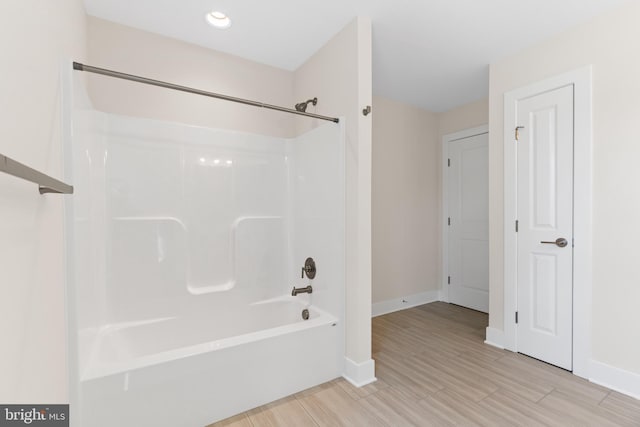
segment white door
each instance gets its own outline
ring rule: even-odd
[[[569,370],[572,370],[572,282],[573,240],[573,86],[569,85],[522,100],[517,103],[517,122],[520,128],[517,132],[517,252],[517,351]]]
[[[449,302],[484,312],[488,312],[489,304],[489,261],[488,226],[488,133],[476,135],[448,142],[448,219],[448,272]]]

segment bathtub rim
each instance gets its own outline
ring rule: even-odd
[[[300,320],[296,322],[233,336],[172,349],[131,358],[126,360],[110,362],[96,362],[101,335],[128,328],[168,320],[177,319],[177,317],[166,317],[147,321],[133,322],[128,326],[117,326],[113,328],[99,330],[84,369],[80,374],[80,383],[119,374],[125,373],[168,362],[187,358],[214,351],[220,351],[227,348],[239,346],[251,342],[262,341],[280,335],[328,325],[335,326],[339,325],[339,319],[333,315],[315,306],[292,300],[290,296],[284,296],[254,303],[252,304],[266,304],[277,301],[290,301],[295,304],[299,304],[301,308],[307,308],[316,313],[317,317],[307,320]]]

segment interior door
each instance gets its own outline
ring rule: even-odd
[[[488,312],[489,304],[489,257],[488,234],[488,134],[484,133],[453,141],[448,143],[448,225],[448,268],[449,302],[484,312]]]
[[[518,128],[517,133],[517,257],[517,351],[569,370],[572,370],[572,314],[573,208],[573,86],[569,85],[519,101],[517,105]]]

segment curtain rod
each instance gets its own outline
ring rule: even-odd
[[[179,85],[129,74],[82,64],[77,62],[73,62],[73,70],[84,71],[107,76],[136,82],[175,90],[205,96],[230,101],[263,108],[285,112],[338,123],[340,119],[311,113],[299,111],[292,109],[264,103],[230,96],[201,90]]]

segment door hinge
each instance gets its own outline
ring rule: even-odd
[[[448,284],[451,284],[451,278],[452,277],[448,276]]]
[[[515,232],[517,233],[519,230],[519,222],[517,219],[515,222]]]
[[[450,158],[448,159],[447,160],[448,167],[452,166],[451,165],[451,159]]]
[[[519,131],[520,129],[524,129],[524,126],[517,126],[515,129],[515,140],[518,141],[519,139]]]
[[[516,310],[515,315],[515,323],[518,324],[518,313]]]
[[[451,219],[452,218],[448,217],[448,226],[452,225],[451,224]]]

